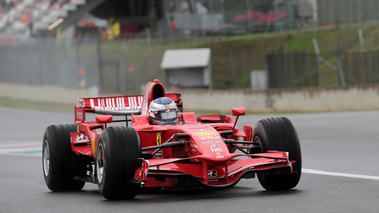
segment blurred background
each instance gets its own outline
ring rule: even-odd
[[[0,83],[30,85],[49,85],[76,88],[96,87],[100,93],[141,94],[141,85],[156,78],[176,88],[192,88],[187,85],[171,84],[170,71],[161,65],[167,50],[180,49],[206,48],[210,50],[209,61],[203,67],[182,68],[181,72],[196,72],[202,69],[208,76],[208,83],[204,85],[194,85],[193,88],[219,89],[238,89],[261,90],[279,88],[341,87],[379,83],[379,33],[379,0],[136,0],[0,0]]]

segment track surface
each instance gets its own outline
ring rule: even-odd
[[[45,129],[49,124],[73,123],[73,112],[50,113],[29,111],[13,110],[0,108],[0,208],[0,212],[101,212],[205,212],[285,212],[377,212],[379,207],[379,162],[378,158],[379,148],[379,111],[361,112],[326,113],[304,114],[292,114],[284,115],[292,121],[298,132],[302,148],[303,162],[303,173],[299,185],[294,190],[279,192],[267,192],[260,185],[257,179],[241,180],[235,187],[220,191],[211,190],[205,191],[166,192],[158,190],[141,190],[135,199],[130,201],[107,201],[99,193],[96,185],[87,183],[82,191],[76,192],[53,193],[48,190],[43,179],[41,161],[41,141]],[[260,119],[273,116],[267,115],[241,116],[238,126],[247,125],[254,125]]]

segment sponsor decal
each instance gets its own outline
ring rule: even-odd
[[[197,149],[199,147],[193,143],[190,143],[190,146],[193,148]]]
[[[217,140],[222,138],[219,136],[203,136],[198,139],[200,140]]]
[[[216,159],[221,159],[225,157],[219,152],[217,152],[216,155]]]
[[[88,141],[88,139],[86,135],[84,134],[79,134],[81,135],[77,135],[77,139],[76,140],[77,142],[81,142]]]
[[[96,146],[97,144],[95,142],[95,138],[94,138],[91,140],[92,152],[94,156],[95,158],[97,153],[96,150]]]
[[[82,119],[83,117],[83,113],[79,112],[77,114],[77,118]]]
[[[217,177],[217,171],[215,170],[209,170],[208,173],[208,177]]]
[[[220,148],[212,148],[211,151],[214,152],[218,153],[222,152],[222,149]]]
[[[219,136],[203,136],[198,139],[200,140],[217,140],[222,138]]]
[[[216,144],[210,146],[211,150],[213,148],[218,148],[220,146]]]
[[[161,140],[161,132],[158,132],[156,135],[156,139],[157,145],[161,145],[162,141]]]
[[[207,131],[201,131],[193,133],[194,135],[201,136],[211,136],[215,135],[215,132]]]
[[[169,107],[169,105],[165,105],[165,108],[168,109]]]
[[[202,144],[215,143],[221,143],[221,141],[217,141],[213,140],[214,141],[206,141],[202,142]]]

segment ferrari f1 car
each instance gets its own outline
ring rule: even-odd
[[[232,115],[205,115],[197,116],[192,112],[183,110],[182,94],[176,93],[166,93],[164,87],[158,80],[147,83],[144,95],[89,98],[78,99],[75,109],[75,124],[53,125],[46,128],[43,140],[43,173],[47,187],[52,191],[81,190],[86,182],[97,183],[100,193],[107,199],[133,199],[141,187],[156,187],[164,189],[177,189],[202,187],[223,188],[234,186],[243,178],[257,178],[265,190],[287,190],[295,187],[300,179],[302,167],[300,143],[295,128],[287,118],[281,117],[268,118],[258,121],[255,127],[245,125],[241,131],[236,125],[238,117],[245,114],[245,108],[232,108]],[[94,121],[86,121],[86,113],[95,113]],[[163,123],[166,118],[169,122]],[[236,116],[234,121],[232,116]]]

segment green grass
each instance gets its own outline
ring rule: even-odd
[[[192,48],[210,48],[212,53],[212,82],[214,88],[224,88],[228,89],[239,88],[249,89],[249,73],[253,70],[266,70],[266,55],[279,50],[289,52],[305,52],[314,53],[313,39],[316,38],[321,52],[321,56],[328,61],[334,63],[336,59],[336,55],[348,52],[361,51],[358,35],[359,25],[349,25],[339,26],[334,26],[320,27],[306,31],[294,31],[279,33],[272,33],[234,36],[227,37],[169,38],[152,40],[150,43],[145,39],[137,39],[106,41],[101,42],[100,47],[102,60],[104,64],[103,69],[103,73],[107,73],[106,82],[111,82],[109,86],[110,90],[104,92],[114,92],[115,88],[111,83],[117,80],[115,67],[118,63],[122,63],[129,67],[133,67],[140,72],[128,72],[126,78],[127,86],[127,90],[133,90],[138,87],[138,82],[146,82],[158,78],[163,81],[165,77],[164,71],[159,67],[165,50],[169,49]],[[364,50],[370,50],[377,49],[379,45],[379,29],[372,24],[364,24],[362,28],[365,41]],[[322,66],[323,80],[323,86],[328,87],[332,87],[340,85],[334,71],[331,72],[327,66]],[[96,45],[82,45],[79,50],[81,54],[93,54],[96,50]],[[304,79],[296,79],[296,82],[304,81]],[[235,75],[231,74],[233,69],[235,70]],[[312,72],[315,74],[315,68]],[[230,63],[233,61],[234,65]]]
[[[332,28],[332,29],[321,31],[297,32],[277,33],[254,35],[249,35],[234,37],[218,43],[211,43],[202,45],[202,47],[210,47],[212,50],[212,56],[213,84],[215,88],[248,88],[249,84],[237,84],[233,85],[227,81],[233,77],[230,73],[231,68],[230,61],[230,54],[234,55],[234,60],[235,68],[238,78],[237,82],[242,82],[242,79],[250,78],[247,73],[255,69],[260,70],[266,69],[265,65],[266,61],[266,55],[278,50],[288,52],[307,52],[314,54],[315,52],[312,39],[316,38],[319,46],[321,56],[326,60],[334,64],[336,60],[336,56],[349,52],[356,52],[361,50],[358,34],[358,28],[343,28],[345,29]],[[364,51],[379,49],[379,28],[372,27],[363,28],[364,42]],[[336,72],[322,64],[321,69],[324,87],[332,87],[339,86],[339,84]],[[241,62],[242,54],[246,55],[246,62]],[[255,59],[251,56],[255,54]],[[301,78],[296,80],[300,82]],[[254,59],[255,63],[251,63]]]

